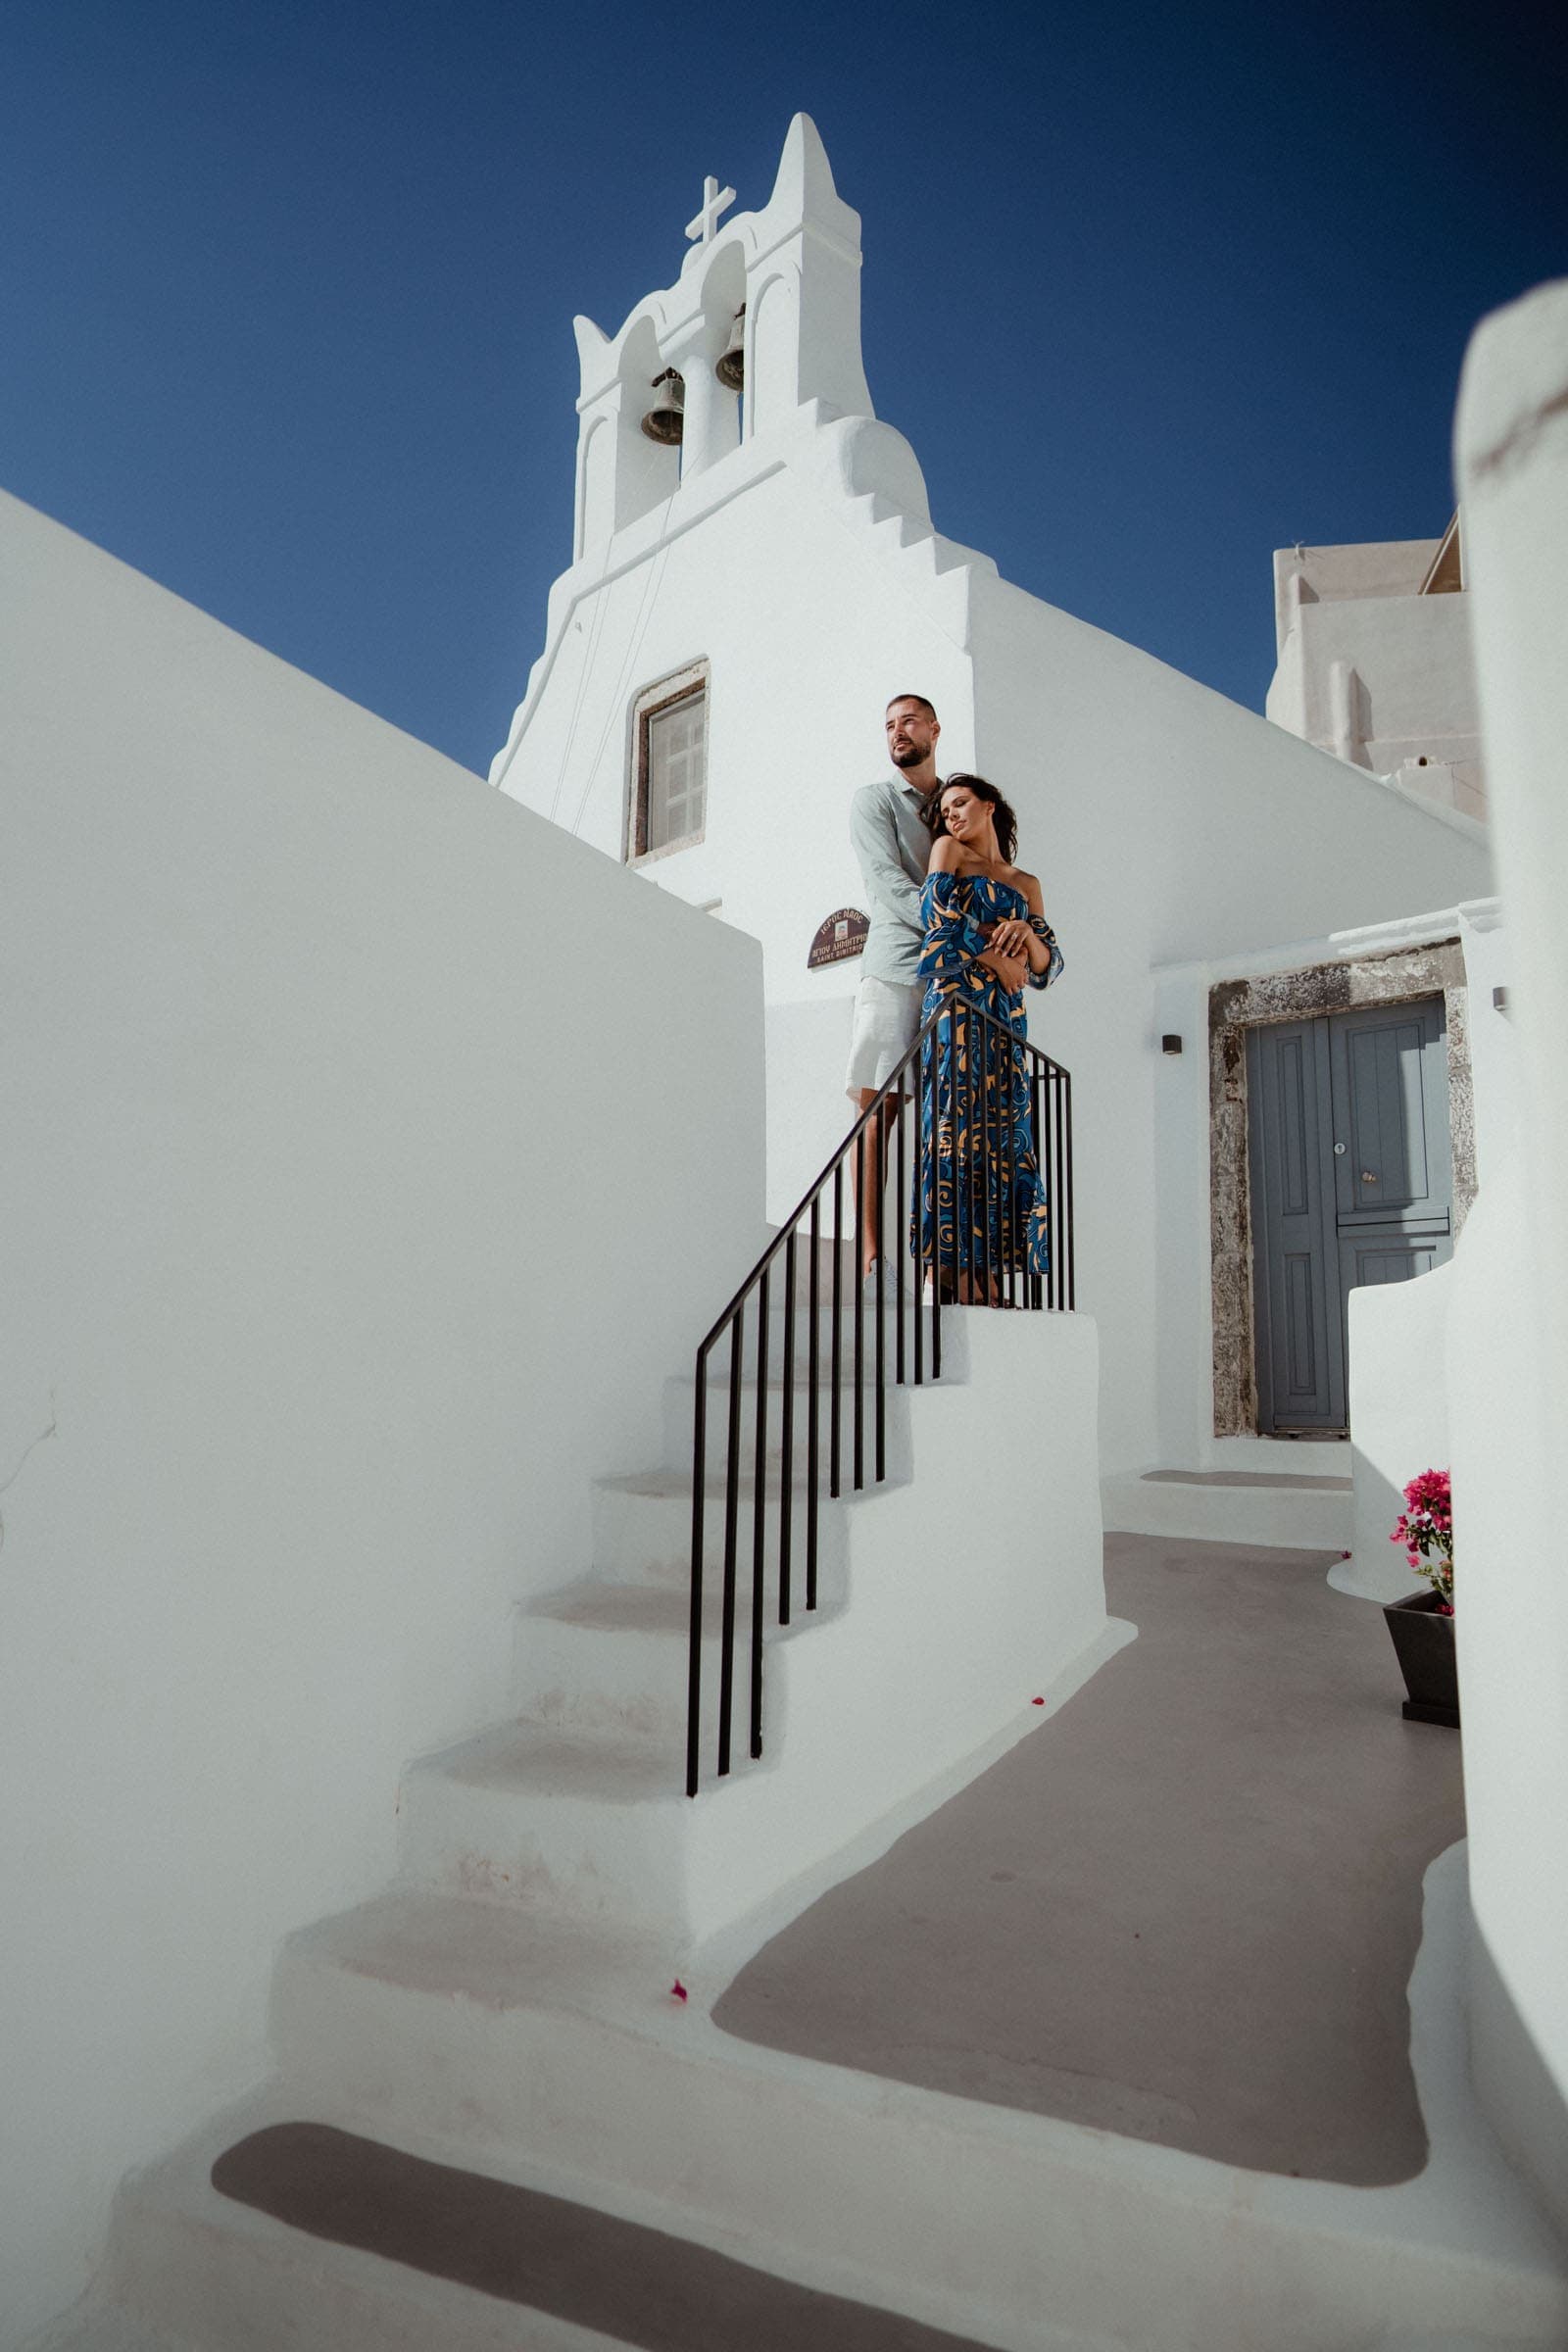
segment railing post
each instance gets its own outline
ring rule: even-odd
[[[793,1529],[793,1446],[794,1443],[796,1267],[797,1227],[790,1225],[785,1253],[785,1305],[783,1327],[783,1389],[781,1418],[781,1497],[779,1561],[779,1623],[789,1623]]]
[[[808,1276],[809,1307],[808,1330],[808,1415],[807,1523],[807,1609],[811,1611],[816,1606],[819,1473],[818,1408],[819,1398],[819,1309],[820,1188],[812,1194],[809,1222]],[[781,1612],[781,1623],[790,1623],[787,1591]]]
[[[1042,1288],[1042,1303],[1048,1311],[1054,1305],[1054,1287],[1059,1254],[1057,1237],[1058,1205],[1054,1191],[1052,1132],[1052,1080],[1049,1068],[1036,1070],[1034,1082],[1037,1105],[1037,1162],[1045,1193],[1050,1244],[1050,1253]]]
[[[1073,1204],[1072,1098],[1072,1082],[1070,1073],[1064,1073],[1065,1114],[1065,1162],[1067,1308],[1071,1312],[1075,1307],[1075,1240]]]
[[[834,1165],[833,1248],[831,1268],[830,1408],[830,1464],[829,1494],[834,1498],[839,1497],[841,1483],[841,1429],[842,1315],[841,1294],[843,1163],[841,1158]]]
[[[858,1493],[863,1488],[863,1300],[864,1283],[860,1270],[867,1212],[866,1132],[862,1125],[857,1139],[857,1223],[854,1288],[854,1328],[853,1488]]]
[[[977,1091],[979,1150],[976,1172],[982,1221],[980,1237],[981,1271],[981,1296],[986,1306],[995,1305],[994,1222],[995,1166],[992,1071],[994,1056],[994,1043],[990,1020],[983,1015],[975,1026],[978,1033],[978,1054],[971,1056],[973,1089]]]
[[[745,1308],[743,1303],[736,1306],[731,1320],[720,1665],[718,1773],[721,1777],[730,1771],[731,1722],[733,1696],[739,1463],[741,1436],[741,1384]]]
[[[909,1251],[909,1239],[918,1228],[907,1222],[910,1211],[906,1190],[906,1096],[901,1080],[896,1112],[896,1167],[895,1200],[899,1223],[895,1226],[897,1278],[896,1287],[895,1385],[905,1386],[906,1377],[905,1310],[905,1263]],[[916,1293],[916,1327],[918,1331],[918,1287]]]
[[[885,1166],[886,1123],[879,1102],[874,1150],[878,1199],[878,1251],[875,1263],[875,1335],[874,1475],[878,1484],[885,1479],[885,1317],[884,1281],[886,1209]]]
[[[761,1755],[763,1603],[766,1494],[767,1353],[769,1343],[768,1304],[770,1276],[764,1268],[758,1292],[757,1399],[755,1411],[752,1614],[750,1694],[750,1752],[754,1760]]]
[[[695,1386],[692,1511],[692,1562],[690,1631],[688,1676],[687,1795],[695,1798],[700,1782],[702,1634],[704,1592],[704,1515],[706,1477],[706,1413],[708,1357],[706,1344],[697,1352]]]

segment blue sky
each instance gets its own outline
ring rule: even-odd
[[[798,5],[758,23],[703,0],[678,10],[346,0],[8,0],[0,15],[0,483],[368,708],[483,771],[540,649],[548,584],[569,558],[577,310],[612,331],[643,292],[673,277],[707,171],[762,202],[791,114],[809,111],[864,229],[864,349],[877,412],[907,433],[924,465],[938,527],[994,555],[1007,576],[1257,708],[1273,665],[1270,550],[1288,542],[1437,535],[1449,514],[1451,410],[1466,335],[1481,314],[1568,267],[1567,48],[1545,9],[1407,4],[1062,8]]]

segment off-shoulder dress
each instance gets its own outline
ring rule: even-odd
[[[938,871],[927,875],[920,900],[926,932],[917,973],[926,981],[923,1018],[940,1008],[946,1013],[922,1053],[920,1179],[910,1246],[926,1272],[936,1271],[944,1296],[957,1296],[961,1274],[971,1297],[1002,1297],[1010,1274],[1046,1274],[1050,1260],[1049,1205],[1037,1162],[1026,1059],[1009,1041],[1027,1038],[1023,994],[1009,992],[996,973],[977,960],[993,924],[1011,917],[1026,920],[1051,951],[1046,969],[1029,973],[1027,986],[1044,990],[1061,973],[1062,956],[1046,918],[1033,914],[1018,887],[986,876]],[[1000,1025],[967,1017],[971,1008]]]

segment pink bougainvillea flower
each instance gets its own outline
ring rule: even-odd
[[[689,1997],[688,1990],[677,1977],[670,1987],[672,1996],[682,2002],[687,2001]]]
[[[1038,1695],[1031,1699],[1031,1704],[1037,1706],[1042,1706],[1046,1703],[1043,1695]]]
[[[1406,1508],[1397,1519],[1390,1540],[1402,1544],[1409,1567],[1432,1583],[1438,1600],[1450,1615],[1453,1585],[1453,1528],[1450,1480],[1448,1472],[1432,1468],[1415,1476],[1403,1490]]]

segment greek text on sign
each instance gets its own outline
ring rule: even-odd
[[[808,957],[808,968],[812,969],[861,955],[869,927],[869,917],[856,908],[846,906],[826,916],[814,935]]]

